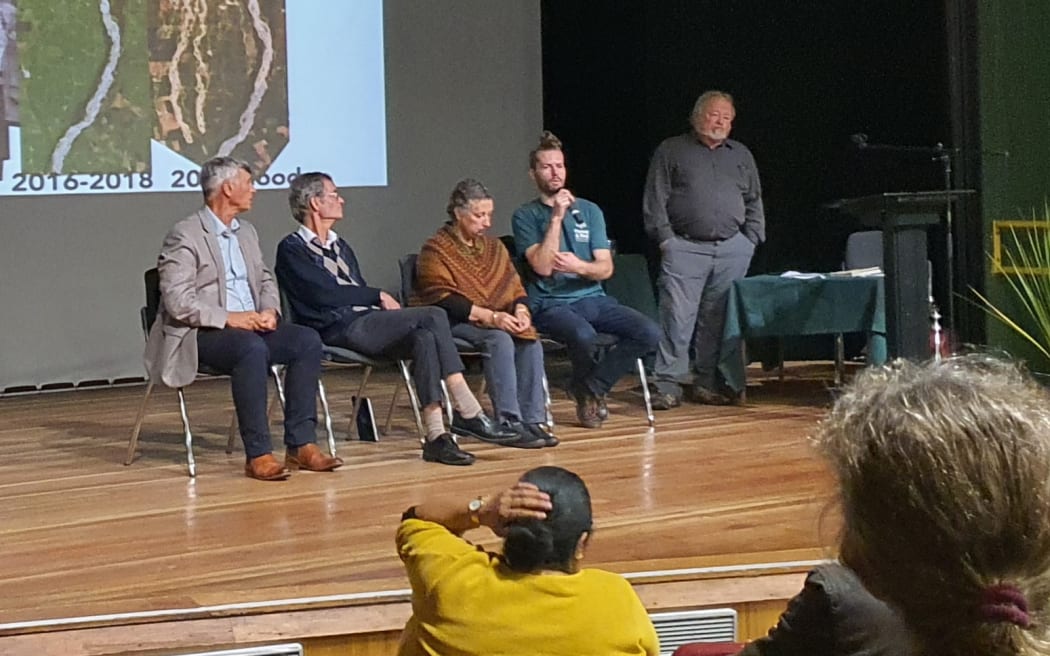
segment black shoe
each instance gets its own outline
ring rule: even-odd
[[[436,462],[447,465],[460,466],[472,465],[475,460],[475,456],[460,449],[453,436],[447,432],[434,439],[426,441],[423,447],[422,454],[423,460],[430,462]]]
[[[503,446],[516,448],[531,449],[542,448],[546,445],[544,439],[534,434],[530,431],[520,422],[514,422],[508,425],[502,426],[514,430],[517,434],[519,439],[509,442],[500,443]]]
[[[733,404],[733,400],[727,396],[699,385],[694,385],[690,394],[690,400],[695,403],[702,404],[724,406]]]
[[[666,393],[656,393],[651,396],[651,405],[654,410],[668,410],[680,406],[681,402],[680,398],[674,394]]]
[[[558,445],[560,441],[557,437],[550,433],[539,423],[531,423],[529,424],[523,424],[524,429],[530,434],[543,441],[543,446],[548,447],[553,447]]]
[[[517,440],[520,436],[518,432],[506,427],[502,427],[482,412],[475,417],[468,419],[463,417],[458,411],[454,411],[450,428],[452,433],[463,436],[469,436],[489,443],[504,444]]]
[[[607,405],[606,396],[602,394],[602,396],[597,397],[597,414],[599,419],[604,422],[608,417],[609,413]]]

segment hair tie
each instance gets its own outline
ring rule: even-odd
[[[984,588],[982,592],[978,610],[982,619],[993,622],[1009,622],[1023,628],[1029,628],[1032,623],[1028,611],[1027,601],[1023,593],[1013,584],[998,584]]]

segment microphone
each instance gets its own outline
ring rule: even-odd
[[[856,133],[852,135],[851,134],[850,139],[854,145],[855,145],[859,148],[866,148],[868,145],[868,135],[864,133]]]
[[[577,225],[581,226],[585,224],[585,222],[581,214],[579,209],[575,205],[570,206],[570,213],[574,220]]]

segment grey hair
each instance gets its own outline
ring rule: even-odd
[[[324,181],[334,182],[328,174],[321,172],[308,172],[296,176],[290,185],[288,199],[291,212],[294,219],[302,225],[310,209],[310,200],[324,196]]]
[[[931,655],[1050,654],[1046,637],[1050,591],[1050,397],[1017,365],[985,355],[969,355],[923,364],[902,361],[860,373],[821,424],[814,439],[838,477],[843,523],[839,557],[860,575],[868,589],[898,608],[921,646],[920,653]],[[1025,598],[1031,625],[991,620],[980,613],[989,602],[981,599],[991,587],[1003,584],[1016,588]]]
[[[224,182],[234,179],[240,171],[244,171],[253,176],[252,168],[244,161],[231,157],[217,157],[207,161],[202,165],[200,173],[200,184],[203,195],[207,202],[219,189]]]
[[[452,191],[446,208],[446,212],[452,221],[456,220],[455,210],[469,208],[471,202],[492,199],[491,195],[485,186],[480,182],[471,178],[467,178],[458,182]]]
[[[709,90],[704,92],[697,98],[690,115],[690,122],[695,121],[704,111],[708,103],[716,99],[720,99],[725,100],[734,106],[735,112],[735,104],[733,98],[729,93],[718,90]]]

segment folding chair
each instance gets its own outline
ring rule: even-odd
[[[348,432],[348,440],[358,434],[356,418],[363,400],[368,381],[374,368],[386,364],[395,364],[408,391],[418,433],[422,437],[425,433],[423,428],[418,399],[412,384],[408,366],[404,359],[393,359],[372,357],[348,348],[326,344],[322,344],[322,355],[324,362],[340,365],[363,367],[362,376],[351,410]],[[298,318],[283,288],[278,282],[283,317],[293,323],[299,323]],[[393,413],[397,398],[398,387],[394,391],[383,432],[389,432],[391,426]],[[326,418],[329,416],[327,402],[322,395]],[[320,379],[318,389],[323,389]],[[330,419],[329,424],[329,432],[331,435]]]
[[[146,303],[140,310],[140,319],[144,337],[148,341],[150,330],[159,311],[160,301],[159,272],[155,267],[144,272],[144,280]],[[127,453],[124,464],[128,467],[134,460],[142,424],[144,420],[146,408],[155,384],[153,380],[149,380],[130,435]],[[180,414],[183,425],[188,473],[191,478],[196,476],[196,467],[192,447],[192,434],[190,426],[183,387],[177,387],[176,391],[179,402]],[[284,400],[283,387],[278,366],[272,366],[270,370],[275,382],[278,398],[283,408]],[[234,413],[230,425],[226,449],[226,454],[232,454],[236,431],[236,414]],[[224,375],[201,364],[198,368],[198,376],[203,377],[216,377]],[[329,442],[332,447],[331,431],[329,431]],[[273,402],[268,405],[272,410]]]

